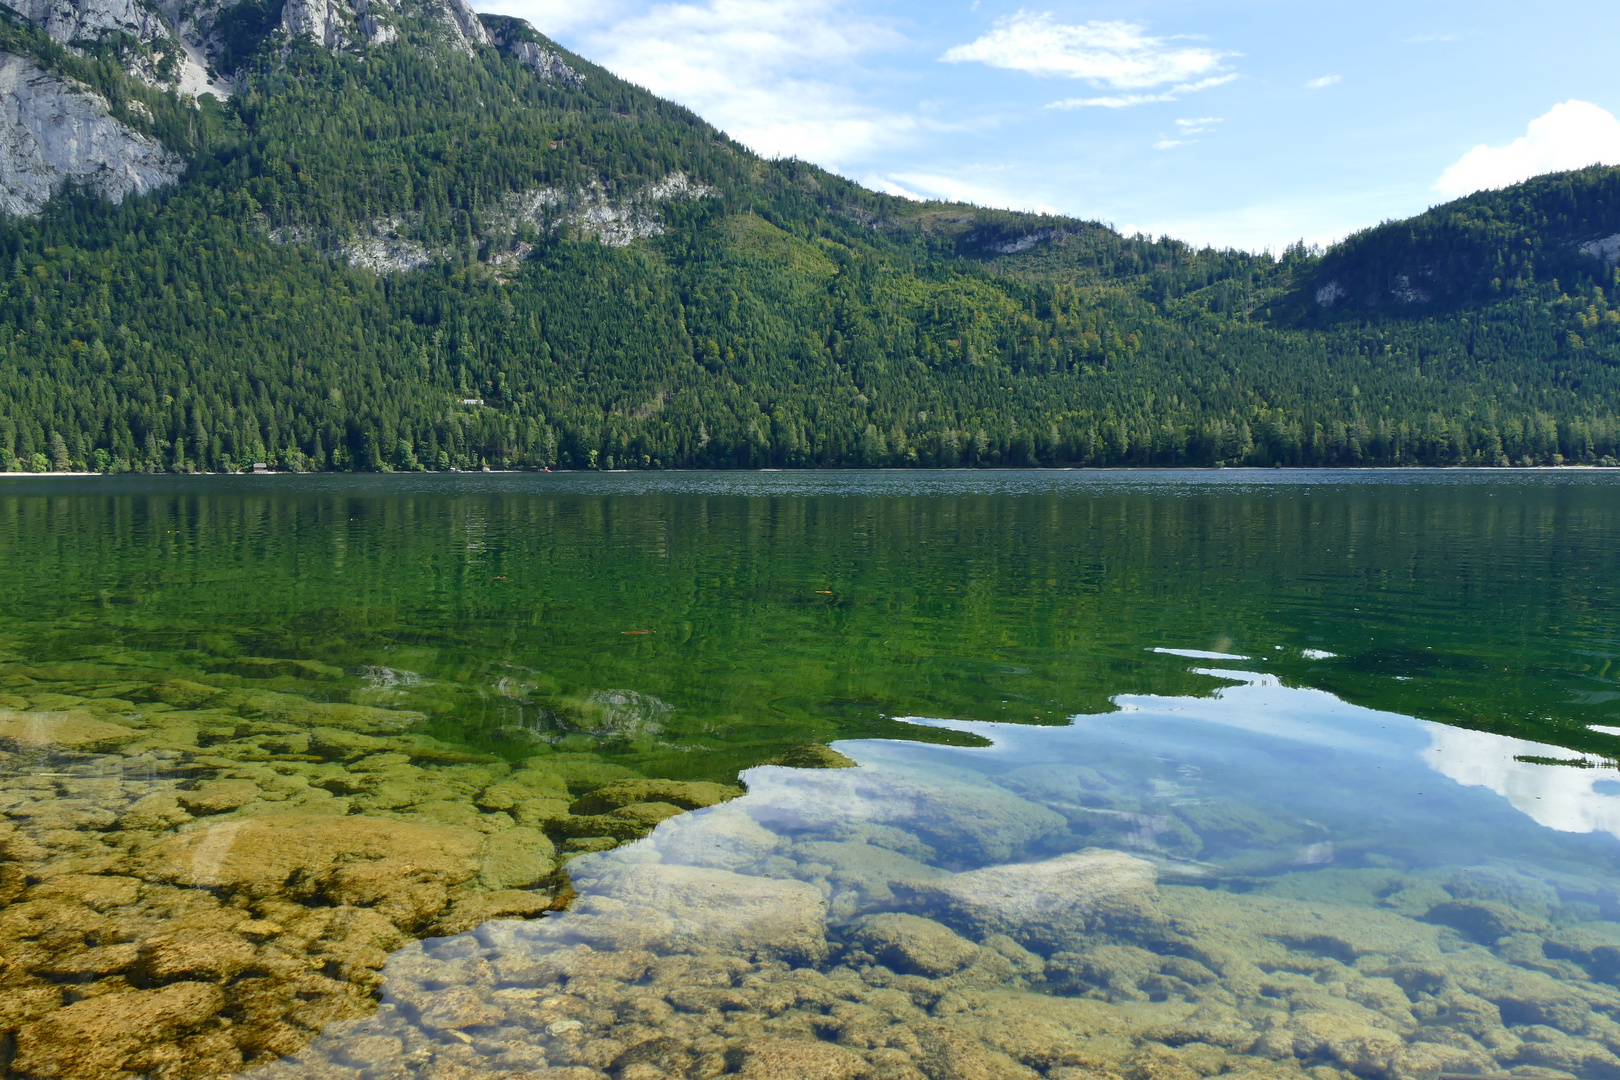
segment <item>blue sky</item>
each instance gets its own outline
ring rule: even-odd
[[[890,192],[1064,213],[1136,231],[1258,251],[1300,239],[1324,244],[1387,218],[1407,216],[1456,195],[1554,169],[1620,161],[1620,3],[1384,2],[1114,0],[1107,2],[756,0],[480,0],[479,9],[524,17],[563,45],[656,92],[683,103],[763,154],[798,156]]]

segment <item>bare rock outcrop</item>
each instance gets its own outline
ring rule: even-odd
[[[143,194],[176,181],[185,167],[180,157],[112,116],[107,101],[80,84],[48,73],[29,59],[0,52],[0,209],[13,215],[34,216],[67,181],[82,182],[117,203],[130,194]]]
[[[584,82],[584,77],[565,63],[559,54],[533,42],[516,42],[510,48],[511,54],[521,63],[535,71],[543,80],[556,82],[572,86],[581,86]]]
[[[170,36],[170,28],[161,15],[152,7],[137,0],[18,0],[12,7],[58,42],[97,40],[108,34],[126,35],[147,44]]]
[[[323,47],[336,50],[350,45],[350,27],[356,24],[357,16],[353,8],[341,0],[287,0],[282,10],[281,28],[291,38],[307,36]]]

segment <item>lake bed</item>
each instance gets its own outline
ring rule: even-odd
[[[1620,840],[1613,598],[1620,504],[1604,474],[881,474],[200,479],[0,487],[0,544],[13,605],[0,622],[6,873],[0,932],[13,1075],[518,1076],[1172,1077],[1231,1075],[1584,1078],[1620,1072]]]

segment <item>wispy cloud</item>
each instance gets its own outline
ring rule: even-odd
[[[1444,197],[1453,198],[1483,190],[1507,186],[1543,173],[1581,168],[1595,164],[1620,165],[1620,120],[1601,107],[1588,102],[1573,100],[1562,103],[1530,122],[1525,135],[1499,148],[1479,144],[1446,169],[1434,186]]]
[[[940,125],[913,112],[875,107],[856,89],[872,77],[859,66],[865,56],[903,46],[905,38],[883,21],[869,17],[853,0],[697,0],[626,9],[619,0],[603,0],[588,24],[579,24],[597,5],[559,0],[500,0],[486,8],[534,17],[542,30],[557,32],[545,14],[579,27],[577,49],[621,76],[690,107],[740,141],[766,156],[796,155],[834,166]]]
[[[1337,74],[1319,77],[1308,81],[1304,84],[1306,89],[1313,90],[1322,89],[1338,83],[1342,81],[1342,76]]]
[[[892,193],[915,199],[933,198],[979,205],[1013,208],[1039,213],[1059,213],[1055,208],[1016,189],[997,186],[985,179],[1008,169],[992,165],[982,165],[963,169],[974,178],[937,172],[909,172],[888,174],[870,179],[868,184],[876,180]],[[1022,179],[1014,172],[1009,172],[1016,182]]]
[[[878,174],[870,174],[861,179],[860,183],[867,188],[914,201],[926,201],[928,197],[918,193],[898,183],[891,177]]]
[[[1038,76],[1082,79],[1113,89],[1144,89],[1196,80],[1219,70],[1226,54],[1201,45],[1182,44],[1180,40],[1151,36],[1141,24],[1119,21],[1092,21],[1081,24],[1059,24],[1051,14],[1023,10],[997,21],[993,30],[970,43],[949,49],[940,59],[951,63],[976,62]]]
[[[1164,92],[1149,94],[1110,95],[1086,98],[1069,98],[1047,104],[1046,109],[1068,110],[1093,107],[1117,109],[1145,104],[1176,101],[1186,94],[1199,92],[1232,82],[1239,77],[1235,73],[1202,80],[1194,83],[1177,85]]]
[[[1155,149],[1162,151],[1193,144],[1200,141],[1190,137],[1212,130],[1214,126],[1222,122],[1220,117],[1205,117],[1192,119],[1176,119],[1174,122],[1178,130],[1173,136],[1162,133],[1154,144]]]

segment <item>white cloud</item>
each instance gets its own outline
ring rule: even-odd
[[[887,194],[919,202],[926,201],[928,197],[917,193],[896,182],[893,178],[881,175],[873,174],[860,179],[860,183],[867,188]]]
[[[572,47],[626,79],[687,106],[757,152],[767,156],[795,155],[833,167],[905,138],[924,126],[940,128],[912,114],[869,105],[855,89],[871,80],[859,67],[861,56],[904,44],[891,27],[866,16],[850,0],[697,0],[626,9],[622,3],[591,4],[573,0],[498,0],[481,8],[527,17],[544,33],[572,29]]]
[[[603,24],[624,14],[625,0],[601,0],[593,4],[581,0],[495,0],[478,4],[478,11],[524,18],[543,33],[556,38],[584,27]]]
[[[1198,142],[1190,136],[1210,131],[1217,124],[1221,123],[1221,117],[1204,117],[1195,119],[1178,119],[1173,121],[1179,129],[1174,137],[1161,133],[1158,140],[1154,144],[1154,148],[1163,151]]]
[[[1380,208],[1398,204],[1401,189],[1391,187],[1347,191],[1335,194],[1316,193],[1288,198],[1268,198],[1248,204],[1221,198],[1203,199],[1203,206],[1145,207],[1120,215],[1122,232],[1128,235],[1140,232],[1150,235],[1169,235],[1197,246],[1232,247],[1253,252],[1268,250],[1279,252],[1298,239],[1327,247],[1375,219]]]
[[[1465,786],[1485,786],[1506,798],[1513,806],[1543,826],[1561,832],[1582,833],[1601,832],[1620,837],[1620,797],[1597,789],[1597,783],[1614,784],[1613,769],[1556,767],[1518,760],[1526,755],[1587,762],[1589,766],[1606,763],[1559,748],[1482,732],[1435,726],[1432,746],[1422,754],[1423,760],[1436,771]]]
[[[1320,89],[1339,83],[1342,79],[1342,76],[1336,74],[1321,77],[1310,80],[1304,84],[1305,88],[1313,90]]]
[[[1057,214],[1058,210],[1044,202],[1038,201],[1026,193],[985,183],[984,178],[999,171],[1008,171],[1006,166],[979,166],[965,168],[975,179],[964,179],[960,176],[941,173],[894,173],[884,175],[883,181],[893,193],[916,199],[939,199],[985,206],[1011,208],[1038,213]]]
[[[1169,39],[1150,36],[1143,25],[1119,21],[1093,21],[1078,25],[1060,24],[1048,13],[1021,11],[997,21],[994,29],[973,42],[950,49],[940,59],[950,63],[975,62],[1036,75],[1082,79],[1114,89],[1142,89],[1196,80],[1217,71],[1226,55],[1206,47],[1178,44]]]
[[[1443,172],[1434,186],[1445,197],[1454,198],[1482,190],[1507,186],[1543,173],[1580,168],[1595,164],[1620,164],[1620,120],[1606,110],[1589,102],[1573,100],[1554,106],[1549,112],[1531,121],[1525,135],[1502,147],[1476,146]]]
[[[1143,104],[1178,101],[1183,95],[1210,89],[1233,81],[1238,77],[1235,73],[1203,80],[1193,83],[1174,86],[1170,90],[1154,94],[1134,94],[1065,99],[1050,103],[1044,108],[1062,110],[1095,107],[1119,109]]]

